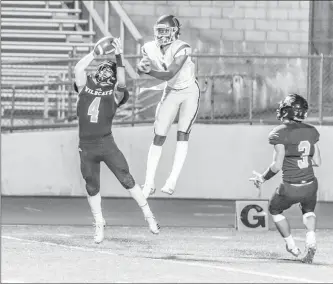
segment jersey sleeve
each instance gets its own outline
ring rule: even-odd
[[[79,94],[79,89],[75,81],[74,80],[73,87],[75,92]],[[91,76],[91,74],[87,74],[86,77],[86,85]]]
[[[148,57],[147,50],[146,51],[147,47],[145,43],[141,48],[141,52],[142,56],[147,57]]]
[[[320,134],[316,128],[315,127],[313,128],[314,132],[313,130],[314,134],[314,144],[318,142],[320,137]]]
[[[148,42],[146,43],[141,47],[141,51],[142,57],[146,57],[150,59],[152,59],[152,55],[153,51],[152,46],[152,42]]]
[[[274,145],[281,144],[285,144],[286,140],[283,129],[273,129],[269,134],[268,138],[269,144]]]
[[[174,49],[173,56],[175,58],[179,56],[186,55],[191,55],[192,51],[192,50],[189,44],[185,42],[180,41]]]

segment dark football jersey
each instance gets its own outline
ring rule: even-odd
[[[79,95],[77,106],[77,114],[79,122],[79,139],[97,139],[105,136],[112,133],[111,132],[112,121],[115,115],[118,106],[114,98],[114,85],[101,86],[101,84],[93,82],[93,79],[90,74],[87,78],[87,82]]]
[[[315,127],[304,123],[286,123],[274,128],[269,135],[269,143],[273,145],[282,144],[285,146],[285,156],[282,169],[283,180],[290,183],[295,183],[304,182],[315,177],[312,164],[312,158],[314,154],[314,144],[319,141],[319,133]]]

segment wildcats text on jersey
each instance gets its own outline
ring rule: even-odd
[[[84,89],[85,92],[92,95],[97,96],[108,96],[113,94],[113,89],[112,89],[108,91],[99,91],[99,89],[94,90],[89,88],[88,86],[85,86]]]

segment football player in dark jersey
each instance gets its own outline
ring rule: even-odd
[[[100,163],[104,162],[107,166],[114,174],[124,188],[128,190],[130,194],[142,209],[144,216],[148,223],[151,231],[156,234],[159,233],[159,227],[152,213],[139,185],[136,184],[130,172],[126,159],[115,143],[111,130],[112,122],[118,107],[126,102],[129,96],[125,83],[125,73],[122,61],[122,47],[119,39],[114,39],[112,43],[114,47],[115,51],[116,62],[108,61],[101,63],[94,74],[87,75],[85,70],[88,66],[96,57],[96,50],[101,47],[96,48],[91,52],[82,58],[76,65],[74,70],[75,74],[75,88],[78,92],[77,115],[79,122],[79,150],[81,165],[81,172],[86,184],[87,196],[88,200],[95,222],[95,243],[103,242],[104,234],[105,221],[102,214],[100,188]]]
[[[282,121],[281,125],[274,128],[269,135],[269,143],[274,146],[274,155],[272,163],[263,174],[253,172],[255,176],[249,180],[254,182],[255,186],[260,189],[261,184],[273,177],[277,173],[282,169],[282,177],[283,181],[273,194],[269,204],[269,211],[278,230],[286,242],[286,250],[297,257],[302,253],[296,245],[291,233],[290,227],[288,221],[282,213],[293,205],[299,203],[303,216],[303,223],[307,229],[306,238],[306,254],[302,259],[303,262],[312,263],[316,250],[316,240],[315,236],[316,222],[316,216],[314,212],[316,206],[317,198],[318,182],[315,176],[313,168],[321,165],[321,158],[318,144],[319,138],[319,133],[315,127],[303,122],[307,115],[308,107],[308,103],[302,96],[295,94],[290,94],[281,102],[277,111],[277,118]]]

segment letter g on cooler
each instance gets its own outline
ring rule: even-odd
[[[253,220],[257,220],[257,222],[251,224],[249,221],[249,212],[252,208],[253,209],[257,211],[257,213],[263,212],[263,208],[262,208],[258,205],[254,205],[248,205],[242,209],[244,210],[241,211],[240,218],[241,220],[244,225],[250,228],[256,228],[260,226],[263,227],[265,227],[265,216],[263,215],[255,215],[253,216]]]
[[[268,201],[262,200],[249,200],[245,201],[244,200],[240,201],[236,201],[236,229],[246,231],[257,230],[268,230]]]

